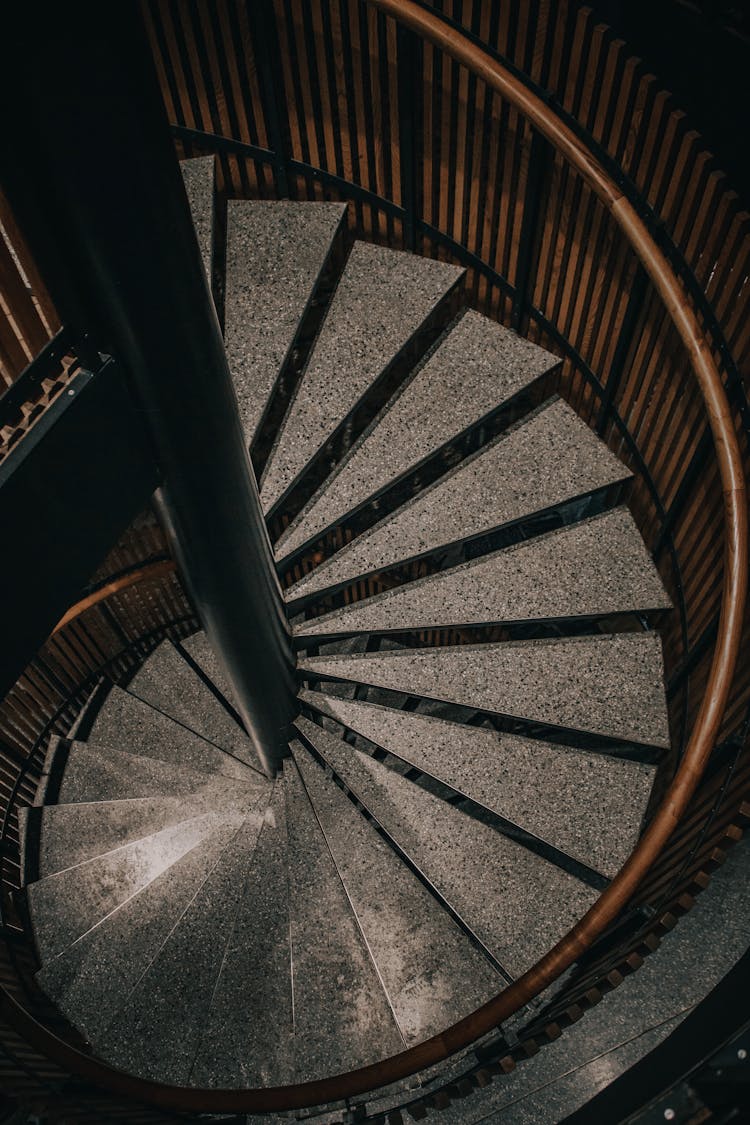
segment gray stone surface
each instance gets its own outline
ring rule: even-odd
[[[652,633],[643,633],[393,651],[352,656],[307,658],[299,661],[299,668],[331,676],[532,720],[604,735],[616,739],[636,741],[666,747],[669,743],[660,637]]]
[[[395,564],[447,544],[489,530],[629,477],[629,472],[567,405],[557,400],[504,435],[354,541],[285,592],[288,601]]]
[[[146,660],[128,686],[129,692],[190,729],[218,747],[258,769],[260,764],[250,740],[244,731],[208,687],[186,662],[169,640],[164,640]]]
[[[302,470],[391,360],[417,330],[464,271],[452,265],[358,241],[353,248],[337,288],[296,395],[284,421],[261,482],[261,500],[267,510]]]
[[[158,796],[171,797],[184,794],[189,795],[210,782],[219,795],[218,783],[223,782],[225,795],[239,797],[244,794],[248,797],[266,782],[258,776],[248,773],[246,779],[231,779],[205,773],[140,755],[131,754],[87,742],[72,744],[62,781],[58,798],[60,805],[79,802],[110,801]]]
[[[695,908],[665,937],[659,949],[640,968],[558,1039],[513,1071],[464,1101],[456,1101],[440,1114],[447,1125],[494,1125],[499,1121],[523,1125],[556,1125],[662,1040],[718,982],[747,948],[750,929],[748,922],[750,855],[750,841],[744,840],[730,854],[728,862],[712,878],[710,886],[697,898]]]
[[[613,877],[635,845],[654,777],[655,767],[571,748],[365,703],[303,691],[300,696],[364,737],[607,876]]]
[[[150,963],[227,845],[237,831],[242,818],[204,818],[205,835],[196,837],[196,844],[160,871],[157,862],[154,877],[137,893],[127,898],[112,912],[103,917],[57,957],[46,964],[37,977],[40,984],[73,1023],[93,1042],[103,1032]],[[59,909],[62,898],[51,906]],[[34,886],[43,887],[53,879]]]
[[[66,744],[69,740],[52,734],[49,741],[42,770],[33,803],[35,807],[43,806],[47,800],[49,785],[52,777],[59,767],[59,763],[66,752]]]
[[[559,362],[556,357],[478,313],[469,310],[447,336],[440,346],[363,435],[337,471],[325,483],[322,489],[277,543],[277,554],[292,553],[310,537],[341,519],[344,515],[399,476],[412,469],[441,446],[475,424]]]
[[[301,747],[295,751],[295,759],[391,1005],[405,1042],[410,1046],[442,1031],[495,995],[503,987],[503,979],[471,943],[452,918],[361,814],[338,786],[326,778],[323,771]]]
[[[268,781],[261,782],[250,790],[224,778],[201,775],[202,779],[189,794],[89,802],[47,806],[40,811],[41,823],[39,838],[39,872],[42,877],[86,861],[129,842],[158,831],[184,818],[209,812],[235,809],[246,810],[250,799],[267,790]]]
[[[628,510],[621,508],[408,584],[299,625],[293,630],[298,636],[424,628],[428,627],[602,615],[670,607],[671,602]]]
[[[190,1077],[191,1085],[230,1088],[286,1084],[294,1081],[294,1046],[287,858],[287,837],[284,780],[277,780],[244,884],[240,886],[238,910],[210,1007],[205,1015],[204,1030]]]
[[[38,948],[43,963],[58,954],[116,910],[121,905],[163,873],[183,855],[206,839],[228,819],[225,814],[207,813],[191,818],[187,815],[171,824],[75,866],[46,877],[28,887],[28,901]]]
[[[321,830],[294,763],[284,763],[289,844],[290,911],[293,978],[296,1080],[303,1081],[364,1066],[403,1049],[404,1044]]]
[[[133,695],[115,686],[110,691],[95,720],[89,736],[90,741],[174,764],[178,768],[184,765],[191,769],[242,779],[247,779],[256,776],[248,766],[155,709]]]
[[[280,201],[230,201],[228,205],[227,256],[225,310],[225,346],[239,404],[241,419],[247,443],[251,443],[276,378],[294,341],[299,324],[345,213],[345,204]]]
[[[217,689],[234,709],[238,711],[235,697],[218,658],[206,635],[202,630],[181,641],[183,647]]]
[[[97,1050],[104,1058],[130,1073],[177,1085],[185,1085],[194,1060],[237,909],[245,871],[257,843],[267,803],[266,798],[245,819],[171,932],[154,960],[97,1045]]]
[[[210,284],[212,266],[211,262],[213,219],[214,156],[207,156],[181,161],[180,166],[206,274]]]
[[[354,792],[511,976],[518,976],[566,932],[598,896],[596,892],[572,876],[423,789],[309,721],[301,718],[297,723]]]

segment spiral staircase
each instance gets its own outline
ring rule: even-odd
[[[341,204],[244,202],[229,204],[225,339],[247,442],[253,455],[298,655],[300,713],[279,776],[266,777],[206,635],[160,644],[129,680],[99,682],[70,737],[53,739],[35,805],[24,815],[24,882],[40,966],[37,983],[100,1058],[133,1075],[177,1086],[240,1088],[304,1082],[370,1065],[441,1033],[524,973],[588,909],[619,869],[638,839],[658,762],[669,743],[658,625],[671,605],[626,505],[630,473],[555,394],[556,358],[462,305],[462,271],[440,262],[344,239]],[[210,272],[213,161],[205,158],[183,165],[195,225]]]
[[[741,660],[748,541],[743,470],[750,419],[740,366],[746,354],[747,219],[675,109],[588,9],[524,4],[511,17],[473,0],[452,7],[409,0],[223,0],[215,6],[145,0],[139,9],[13,12],[0,87],[12,98],[30,82],[23,60],[34,46],[33,88],[8,121],[0,200],[0,421],[5,623],[0,728],[0,1117],[72,1125],[220,1120],[235,1125],[282,1119],[397,1125],[438,1112],[447,1125],[491,1119],[555,1059],[555,1047],[525,1061],[557,1036],[572,1071],[576,1039],[617,1027],[630,985],[572,1032],[567,1030],[656,950],[750,821],[747,679]],[[678,1043],[721,1043],[745,1022],[728,978],[646,1062],[660,1091],[662,1057],[682,1067]],[[653,984],[667,952],[636,977],[658,1016],[667,991]],[[616,1082],[603,1117],[623,1116]],[[187,205],[168,132],[182,159]],[[691,976],[675,956],[669,974]]]

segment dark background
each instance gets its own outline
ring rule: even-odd
[[[717,166],[727,173],[730,183],[750,209],[750,0],[586,0],[581,6],[593,8],[659,78],[661,85],[673,92],[677,106],[687,113],[691,125],[701,133],[716,158]]]

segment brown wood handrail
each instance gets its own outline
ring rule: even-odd
[[[293,1109],[355,1096],[395,1081],[441,1061],[504,1022],[569,968],[620,913],[663,848],[685,811],[704,770],[719,731],[739,653],[745,605],[748,552],[746,490],[740,452],[730,408],[709,347],[677,277],[634,208],[578,136],[542,100],[493,57],[412,0],[366,0],[372,6],[438,47],[520,111],[584,179],[621,229],[659,295],[683,343],[702,394],[711,429],[724,497],[725,539],[722,608],[712,665],[703,700],[682,762],[653,820],[618,875],[584,916],[543,958],[497,997],[440,1034],[400,1054],[346,1074],[290,1086],[250,1090],[185,1089],[147,1082],[117,1071],[81,1053],[46,1030],[8,994],[0,991],[0,1014],[33,1044],[61,1065],[114,1093],[174,1111],[227,1113]]]
[[[143,581],[147,581],[175,571],[177,566],[173,559],[165,559],[135,569],[101,586],[69,608],[53,629],[52,637],[88,610],[112,596]]]

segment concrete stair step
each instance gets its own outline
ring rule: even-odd
[[[128,691],[144,702],[187,727],[206,740],[256,769],[260,770],[260,763],[251,742],[238,723],[170,642],[166,640],[154,650],[128,685]]]
[[[242,816],[213,812],[191,817],[187,816],[161,829],[116,847],[107,852],[30,884],[27,889],[29,908],[42,965],[58,955],[112,914],[176,863],[182,856],[229,826],[235,830]]]
[[[210,814],[192,828],[179,826],[173,830],[176,842],[185,848],[181,855],[177,846],[172,856],[165,855],[163,839],[152,838],[153,854],[141,853],[146,861],[141,887],[110,912],[96,917],[94,923],[52,960],[48,961],[37,975],[38,982],[68,1018],[92,1043],[96,1042],[146,970],[242,823],[242,819]],[[34,918],[55,917],[58,911],[76,909],[76,899],[69,896],[90,886],[93,894],[101,883],[100,861],[93,861],[85,883],[72,881],[67,888],[54,889],[58,875],[29,889],[39,895]],[[123,867],[112,872],[112,883],[122,887]],[[133,872],[139,872],[138,855],[134,854]],[[85,873],[78,867],[73,874],[81,878]]]
[[[204,631],[200,631],[181,641],[181,646],[230,707],[239,716],[236,700],[232,689],[225,675],[218,658],[211,645]]]
[[[337,737],[302,718],[298,724],[327,761],[387,833],[405,853],[512,979],[519,975],[559,939],[596,899],[597,892],[566,872],[432,794]]]
[[[294,347],[307,309],[341,227],[346,205],[283,201],[230,201],[228,205],[225,313],[226,317],[225,345],[237,395],[243,429],[248,446],[252,444],[276,381]]]
[[[300,699],[410,765],[418,769],[608,877],[614,876],[636,843],[655,774],[654,767],[580,749],[448,721],[439,718],[306,691]]]
[[[294,990],[295,1064],[297,1081],[311,1080],[323,1073],[338,1073],[366,1065],[404,1049],[404,1043],[318,821],[294,762],[286,762],[284,767],[289,845],[289,881],[291,938]]]
[[[294,627],[296,636],[329,636],[340,634],[416,630],[444,626],[516,622],[583,617],[598,617],[630,612],[666,609],[672,605],[628,509],[620,508],[414,582],[406,584]]]
[[[629,478],[630,473],[569,407],[557,399],[457,467],[458,468],[360,536],[285,592],[289,602],[351,581],[362,575],[373,573],[526,518]]]
[[[437,1033],[477,1008],[501,989],[503,980],[440,904],[334,782],[300,745],[295,744],[294,757],[308,794],[383,985],[405,1043],[410,1046]]]
[[[88,734],[88,740],[97,744],[117,746],[128,752],[200,771],[245,780],[256,775],[249,765],[211,743],[132,694],[114,685],[99,710]]]
[[[39,878],[43,878],[106,853],[126,843],[139,839],[185,819],[208,812],[231,810],[242,805],[246,800],[247,789],[237,790],[233,784],[207,776],[201,786],[189,794],[51,805],[28,810],[25,819],[37,838]],[[251,792],[258,793],[259,787]]]
[[[441,344],[368,428],[346,458],[277,543],[276,552],[279,557],[296,551],[309,539],[342,520],[344,516],[429,458],[440,448],[499,409],[560,363],[556,357],[485,317],[470,311],[449,331]]]
[[[358,403],[382,377],[389,364],[420,329],[464,273],[455,266],[360,242],[354,244],[294,399],[281,428],[261,482],[261,499],[265,510],[271,509]]]
[[[247,816],[182,914],[149,967],[96,1044],[97,1052],[108,1061],[132,1074],[145,1078],[177,1085],[186,1084],[198,1048],[238,906],[238,890],[257,843],[267,805],[266,795]]]
[[[214,185],[214,165],[215,161],[213,156],[206,156],[181,161],[180,166],[198,242],[200,248],[206,274],[210,286],[212,273],[212,251],[214,207],[213,203]]]
[[[670,741],[664,689],[661,640],[651,632],[436,648],[411,649],[355,655],[308,657],[299,661],[300,673],[308,672],[438,700],[557,727],[595,734],[610,739],[667,747]]]
[[[228,780],[219,775],[206,773],[139,755],[85,742],[73,742],[70,748],[57,800],[62,805],[80,802],[113,801],[135,798],[189,796],[207,784],[219,795],[222,791],[219,787],[223,782],[223,793],[233,796],[243,793],[249,796],[266,782],[258,776],[247,773],[247,779]]]
[[[230,1088],[288,1084],[294,1081],[294,1021],[292,989],[288,883],[288,848],[286,818],[285,785],[283,777],[277,780],[244,881],[240,879],[233,893],[239,904],[210,1006],[204,1014],[204,1028],[189,1080],[191,1085]]]

